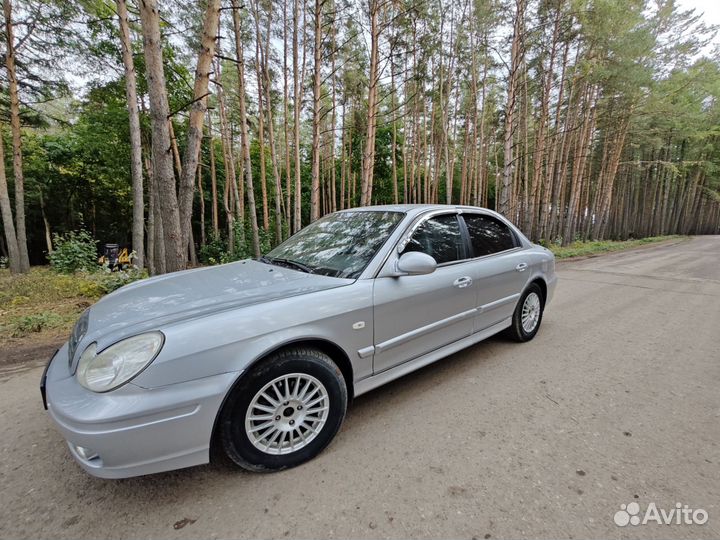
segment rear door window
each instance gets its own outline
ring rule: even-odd
[[[463,218],[467,226],[471,242],[474,257],[478,257],[493,254],[512,249],[518,246],[517,240],[510,228],[499,220],[491,216],[479,214],[463,214]]]

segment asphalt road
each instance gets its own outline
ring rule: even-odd
[[[536,340],[520,345],[493,338],[356,400],[335,442],[320,457],[302,467],[271,475],[254,475],[214,465],[123,481],[98,480],[85,474],[74,464],[61,438],[43,412],[37,388],[41,367],[0,371],[0,537],[107,538],[289,537],[312,538],[494,538],[517,537],[568,538],[707,538],[720,536],[720,237],[698,237],[676,243],[559,264],[560,284]],[[615,525],[613,515],[631,501],[669,511],[678,502],[709,513],[706,525]]]

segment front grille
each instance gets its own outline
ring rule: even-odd
[[[86,310],[77,321],[70,336],[68,344],[68,366],[71,371],[74,357],[79,343],[86,334],[88,326],[89,310]]]

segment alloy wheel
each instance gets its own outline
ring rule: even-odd
[[[291,373],[277,378],[266,384],[253,398],[247,410],[245,421],[245,428],[248,439],[256,448],[265,453],[273,455],[282,455],[294,452],[306,446],[318,436],[328,418],[329,402],[328,392],[323,384],[313,376],[302,373]]]

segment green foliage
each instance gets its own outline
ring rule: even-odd
[[[683,238],[682,236],[676,235],[651,237],[621,241],[613,241],[609,240],[601,241],[576,241],[564,247],[558,244],[552,244],[547,246],[554,254],[557,259],[561,259],[585,256],[589,256],[632,248],[648,244]]]
[[[91,272],[80,271],[73,274],[60,274],[46,267],[34,267],[28,274],[13,275],[7,270],[0,270],[0,348],[6,339],[21,337],[37,333],[49,333],[59,337],[65,337],[81,312],[102,296],[147,275],[134,269],[114,272],[97,267]]]
[[[212,265],[221,263],[227,254],[227,240],[221,236],[217,236],[213,234],[208,240],[205,245],[201,247],[198,253],[198,258],[201,263]]]
[[[108,266],[104,266],[98,271],[85,273],[80,276],[86,283],[82,292],[85,296],[98,297],[112,292],[123,286],[148,276],[135,268],[131,268],[124,270],[118,270],[112,271]]]
[[[244,227],[244,234],[238,235],[240,229],[239,224],[236,224],[236,251],[240,256],[235,260],[250,258],[254,257],[252,246],[252,231],[248,222]],[[261,228],[258,230],[260,249],[261,253],[266,253],[271,250],[274,245],[273,238],[274,225],[271,220],[268,232]]]
[[[63,324],[63,318],[58,314],[50,312],[39,313],[18,317],[11,321],[12,333],[12,337],[21,337],[31,333],[36,333],[48,328],[54,328]]]
[[[84,280],[75,275],[58,274],[46,267],[36,267],[26,274],[12,275],[6,270],[0,271],[0,312],[13,310],[13,308],[35,305],[39,305],[43,303],[55,303],[69,304],[71,299],[83,296]]]
[[[198,253],[198,258],[201,263],[206,264],[221,264],[255,257],[252,245],[252,231],[249,223],[243,224],[235,221],[234,226],[234,250],[230,252],[228,244],[228,239],[226,235],[216,236],[211,236],[204,246],[201,247]],[[259,232],[260,249],[261,253],[266,253],[271,250],[274,245],[273,238],[274,224],[271,223],[270,230],[266,231],[260,227]]]
[[[72,231],[64,235],[54,234],[54,241],[55,249],[48,256],[52,268],[59,273],[69,274],[80,270],[91,271],[97,268],[97,257],[96,242],[87,231],[82,230],[77,232]]]

